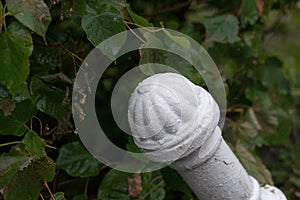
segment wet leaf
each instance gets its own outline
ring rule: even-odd
[[[14,17],[20,21],[23,25],[27,27],[41,36],[45,39],[46,32],[49,24],[50,24],[51,20],[51,16],[49,10],[47,6],[44,2],[43,0],[32,0],[28,1],[20,0],[8,0],[6,1],[8,10],[11,12]]]
[[[0,135],[11,135],[20,136],[24,134],[28,129],[27,130],[26,124],[36,112],[36,109],[32,101],[33,100],[26,100],[19,103],[16,103],[16,106],[12,113],[12,115],[8,116],[4,116],[4,112],[0,109]]]
[[[125,31],[125,27],[124,25],[122,16],[118,9],[111,4],[99,1],[88,1],[87,9],[87,13],[83,16],[82,21],[82,26],[87,35],[88,38],[93,45],[96,46],[106,39],[120,32]],[[122,40],[121,43],[116,45],[122,45]],[[126,41],[123,41],[123,45],[124,43]]]
[[[30,86],[30,90],[36,105],[39,110],[53,117],[59,121],[60,121],[65,114],[66,114],[69,109],[70,104],[69,106],[68,98],[66,92],[50,84],[45,84],[47,83],[43,82],[40,75],[36,75],[31,79]]]
[[[87,151],[81,143],[76,141],[77,142],[68,143],[64,145],[60,148],[58,157],[56,162],[57,164],[57,168],[65,170],[69,175],[77,177],[82,177],[95,176],[99,174],[100,170],[103,165]]]
[[[13,97],[14,97],[18,89],[25,81],[29,73],[29,56],[31,55],[33,48],[32,39],[30,34],[28,30],[18,22],[13,22],[9,24],[6,32],[0,33],[0,84],[4,85],[9,90]]]

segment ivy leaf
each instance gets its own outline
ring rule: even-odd
[[[69,109],[69,104],[67,100],[67,97],[66,92],[52,85],[44,83],[41,78],[40,75],[36,75],[32,77],[30,84],[30,88],[32,96],[38,109],[43,112],[53,117],[59,121],[60,121],[65,114],[66,114]]]
[[[119,171],[112,169],[105,175],[102,181],[98,191],[97,199],[106,200],[130,200],[131,191],[133,182],[132,180],[136,180],[134,184],[138,184],[138,188],[142,188],[143,189],[139,196],[139,199],[156,200],[161,200],[165,198],[165,192],[163,188],[163,182],[161,177],[159,180],[160,172],[156,177],[152,178],[153,173],[145,173],[137,175],[138,174],[127,173]],[[142,180],[142,187],[141,184],[139,176],[141,176]]]
[[[12,177],[16,175],[17,172],[22,170],[28,166],[31,162],[31,161],[30,157],[16,154],[10,152],[10,153],[3,154],[0,158],[0,178],[1,176],[0,183],[0,188],[4,187],[10,181]],[[20,148],[20,145],[18,145],[18,148]]]
[[[132,178],[133,177],[133,173],[128,173],[122,172],[112,169],[105,175],[102,181],[98,191],[97,199],[102,200],[130,200],[129,194],[128,191],[128,179]]]
[[[208,17],[204,19],[204,24],[206,31],[206,40],[209,41],[214,41],[222,43],[233,43],[240,40],[238,36],[238,30],[239,28],[238,23],[239,25],[238,19],[234,16],[230,14],[225,14],[227,15],[219,15],[211,17]]]
[[[52,196],[55,197],[50,199],[52,200],[66,200],[66,199],[63,192],[57,192]]]
[[[258,18],[258,12],[256,7],[256,3],[255,0],[243,0],[241,10],[241,23],[244,28],[245,26],[246,28],[247,24],[254,25]]]
[[[241,22],[243,27],[246,27],[247,24],[254,25],[258,18],[258,13],[255,0],[243,0],[241,10]]]
[[[9,116],[5,116],[2,110],[0,108],[0,135],[11,135],[20,136],[24,134],[27,131],[26,124],[36,112],[36,109],[32,101],[32,100],[29,99],[16,104],[16,106],[12,113],[13,114]]]
[[[51,16],[49,10],[47,6],[44,2],[43,0],[32,0],[28,1],[20,0],[8,0],[6,1],[8,10],[12,13],[13,16],[25,26],[27,27],[41,36],[45,39],[45,35],[49,24],[50,24],[51,20]]]
[[[4,199],[11,200],[17,199],[28,200],[37,199],[41,189],[41,180],[52,181],[55,175],[55,168],[54,161],[47,157],[44,157],[36,160],[28,157],[19,155],[13,151],[8,154],[3,156],[5,160],[9,155],[11,160],[9,170],[10,175],[8,178],[6,174],[6,181],[4,187],[3,186],[4,191],[3,193]],[[9,173],[6,169],[5,173]],[[15,174],[11,174],[12,171]],[[20,148],[20,145],[17,146]]]
[[[41,157],[46,156],[45,148],[46,144],[44,140],[40,137],[33,131],[29,131],[25,136],[23,140],[24,146],[25,144],[25,149],[29,152],[31,156],[36,156]]]
[[[57,164],[57,168],[65,170],[69,175],[76,177],[82,177],[95,176],[99,174],[100,170],[103,165],[86,150],[80,142],[76,141],[77,142],[73,142],[66,144],[60,148],[58,157],[56,162]]]
[[[27,200],[38,199],[39,194],[41,189],[40,179],[37,173],[31,168],[26,168],[25,170],[21,171],[18,172],[16,176],[12,178],[9,184],[5,187],[3,195],[5,200],[13,200],[18,199]]]
[[[87,13],[83,16],[82,21],[82,26],[87,35],[87,37],[91,43],[95,46],[99,45],[103,41],[108,38],[120,32],[125,31],[125,27],[123,21],[122,15],[118,9],[112,5],[108,3],[103,3],[100,1],[88,1],[87,9]],[[124,40],[123,43],[124,45]]]
[[[74,196],[72,200],[88,200],[88,198],[85,194],[82,194]]]
[[[56,167],[55,163],[52,159],[47,156],[45,156],[35,160],[33,167],[33,170],[39,175],[40,179],[45,180],[49,182],[50,182],[54,179],[55,175],[55,171]]]
[[[27,77],[29,73],[29,57],[31,54],[33,49],[33,45],[31,36],[28,30],[19,23],[17,22],[12,22],[8,27],[6,32],[0,33],[0,84],[4,85],[9,90],[13,97],[14,97],[19,87],[23,84]]]
[[[28,200],[37,199],[41,189],[41,180],[52,181],[54,177],[55,173],[55,165],[51,164],[49,166],[49,161],[54,163],[50,158],[45,157],[31,163],[30,165],[22,168],[23,169],[18,169],[17,173],[11,178],[4,188],[4,199],[11,200],[17,199]]]
[[[129,11],[128,7],[127,9],[129,14],[134,23],[135,23],[141,26],[142,27],[153,27],[153,25],[146,20],[146,19],[141,16],[138,15],[133,12]]]

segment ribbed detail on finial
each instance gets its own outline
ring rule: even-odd
[[[183,76],[175,73],[162,73],[149,77],[139,84],[131,96],[129,103],[128,117],[130,126],[135,142],[146,154],[150,159],[159,162],[169,163],[187,155],[201,146],[215,129],[219,120],[219,110],[218,106],[210,94],[202,88],[195,85]]]

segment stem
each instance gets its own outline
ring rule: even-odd
[[[51,191],[46,181],[44,179],[44,184],[48,191],[52,199],[55,200],[55,199],[52,192]]]
[[[87,192],[88,188],[89,179],[88,177],[85,184],[84,193],[87,197],[87,194],[88,190]]]
[[[42,200],[45,200],[41,193],[40,192],[40,196]]]
[[[145,194],[143,197],[139,198],[139,200],[143,200],[147,198],[146,197],[150,194],[165,182],[163,181],[160,182]]]
[[[74,57],[80,61],[82,62],[85,60],[81,58],[77,55],[71,51],[67,49],[62,45],[60,44],[59,46],[65,51],[72,57]]]
[[[46,147],[57,150],[57,148],[53,146],[46,144]]]
[[[0,144],[0,147],[11,145],[16,144],[22,143],[22,141],[15,141],[11,142]]]
[[[125,26],[136,36],[139,40],[145,44],[147,44],[147,42],[145,41],[133,31],[132,30],[124,20],[124,22]]]
[[[39,135],[42,135],[43,131],[43,125],[41,121],[38,117],[34,116],[31,118],[34,119],[38,120],[40,127],[40,131]],[[31,120],[31,127],[30,127],[32,131],[32,121],[34,120]]]

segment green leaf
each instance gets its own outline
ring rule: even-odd
[[[120,12],[117,8],[112,5],[108,3],[103,3],[100,1],[88,1],[87,9],[87,13],[83,16],[82,21],[82,27],[86,33],[89,40],[94,46],[96,46],[106,39],[116,34],[126,30],[124,25],[122,16]],[[115,45],[120,45],[124,44],[125,40],[124,41],[120,41],[120,43]]]
[[[66,92],[49,84],[44,83],[41,78],[40,75],[36,75],[31,79],[30,86],[30,90],[36,105],[39,110],[53,117],[59,121],[60,121],[65,114],[66,114],[69,109],[69,101],[68,103]]]
[[[25,26],[27,27],[41,36],[45,39],[45,35],[49,24],[50,24],[51,20],[51,16],[49,10],[47,6],[44,2],[43,0],[32,0],[28,1],[20,0],[7,0],[6,3],[7,3],[7,7],[10,13]]]
[[[11,93],[13,97],[14,97],[19,87],[23,84],[27,77],[29,73],[29,57],[32,53],[33,47],[31,35],[27,29],[17,22],[12,22],[8,27],[6,32],[0,33],[0,84],[4,85]]]
[[[238,19],[234,16],[230,14],[225,14],[227,15],[219,15],[211,17],[208,17],[204,19],[204,24],[206,31],[206,40],[209,41],[214,41],[222,43],[233,43],[240,40],[238,36],[238,30],[239,28],[238,23],[239,25]]]
[[[128,173],[123,172],[112,169],[105,175],[103,179],[99,188],[98,193],[97,199],[102,200],[128,200],[133,199],[129,195],[129,190],[128,192],[129,184],[129,179],[135,179],[136,174]],[[165,192],[163,188],[164,185],[160,173],[156,173],[155,178],[152,173],[144,173],[140,175],[142,179],[142,191],[139,196],[139,199],[156,200],[162,200],[165,196]],[[136,182],[132,184],[137,184]]]
[[[17,172],[22,170],[28,166],[31,162],[31,159],[27,156],[18,156],[10,154],[5,154],[0,157],[0,178],[1,176],[0,183],[0,188],[4,187],[10,181],[12,177],[16,175]]]
[[[258,76],[260,76],[260,79],[263,85],[267,87],[270,91],[274,91],[274,92],[283,94],[287,94],[289,90],[289,83],[287,79],[285,78],[283,69],[282,65],[283,65],[282,61],[278,58],[276,57],[268,57],[265,62],[265,66],[261,68],[259,72],[258,71]],[[272,74],[272,76],[269,75]]]
[[[0,135],[11,135],[20,136],[24,134],[27,131],[26,124],[36,112],[36,109],[32,101],[33,100],[26,100],[19,103],[16,103],[16,107],[15,108],[10,116],[5,116],[2,110],[0,108]]]
[[[24,146],[25,144],[25,149],[29,152],[31,156],[36,156],[41,157],[46,156],[45,148],[46,144],[44,140],[40,137],[33,131],[29,131],[25,136],[23,140]]]
[[[37,199],[41,189],[41,180],[52,181],[55,175],[55,166],[53,160],[47,157],[44,157],[37,160],[31,159],[28,166],[28,161],[24,159],[26,162],[17,168],[17,173],[10,177],[10,181],[9,179],[4,187],[4,194],[3,192],[4,199],[10,200],[21,199],[28,200]],[[11,157],[15,153],[10,152]]]
[[[74,196],[72,200],[88,200],[88,198],[85,194],[82,194]]]
[[[147,199],[152,200],[164,200],[166,195],[166,194],[165,190],[161,187],[155,190],[155,191],[150,193],[150,196],[148,197],[151,197]]]
[[[166,167],[162,169],[161,168],[161,172],[163,176],[164,180],[166,184],[166,187],[173,191],[179,191],[185,193],[187,196],[192,197],[192,192],[190,188],[178,173],[173,169],[169,167]]]
[[[73,2],[73,8],[75,13],[77,14],[81,17],[83,17],[86,13],[86,0],[77,0]]]
[[[246,28],[247,24],[254,25],[258,18],[258,12],[256,6],[255,0],[243,0],[241,10],[241,23],[244,28],[245,26]]]
[[[9,184],[5,187],[3,195],[5,200],[18,200],[16,199],[29,200],[38,199],[39,194],[41,189],[40,179],[38,175],[35,170],[33,170],[30,166],[22,171],[19,171],[16,176],[12,178]]]
[[[56,192],[53,196],[55,197],[50,199],[52,200],[66,200],[66,199],[63,192]]]
[[[128,179],[133,177],[133,173],[128,173],[122,172],[112,169],[105,175],[102,181],[98,191],[97,199],[102,200],[130,200],[130,198],[128,195]]]
[[[136,14],[135,13],[128,10],[128,12],[130,16],[134,23],[135,23],[141,26],[142,27],[152,27],[154,26],[150,23],[144,18]]]
[[[163,29],[164,33],[176,43],[182,47],[186,49],[189,49],[191,46],[190,41],[186,38],[183,36],[175,36],[170,33],[165,29]]]
[[[55,163],[52,159],[47,156],[44,156],[34,161],[33,168],[34,171],[39,175],[40,179],[45,180],[49,182],[50,182],[54,179],[55,175],[55,171],[56,167]]]
[[[84,147],[80,142],[76,141],[77,142],[68,143],[61,147],[56,163],[57,164],[57,168],[65,170],[69,175],[76,177],[82,177],[95,176],[99,174],[100,170],[103,165],[87,151]]]
[[[64,89],[66,86],[67,85],[71,86],[73,84],[70,78],[63,73],[61,72],[59,73],[49,75],[41,76],[41,78],[45,83],[50,84],[58,88],[60,88]]]
[[[239,142],[235,147],[236,152],[235,152],[241,162],[247,171],[250,175],[257,179],[260,184],[268,184],[273,185],[272,175],[260,159],[259,157],[255,156],[246,148]]]
[[[59,64],[59,57],[60,51],[57,49],[52,47],[42,46],[37,46],[37,44],[34,48],[33,52],[30,59],[31,59],[32,66],[33,65],[43,69],[49,70],[54,70]]]

